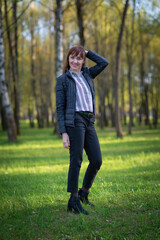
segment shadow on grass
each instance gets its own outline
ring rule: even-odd
[[[26,206],[24,210],[20,210],[18,211],[14,210],[5,214],[1,216],[0,217],[1,222],[0,239],[6,239],[4,240],[13,239],[33,240],[42,239],[54,239],[57,235],[61,234],[61,226],[58,224],[65,224],[65,215],[67,214],[66,210],[66,206],[64,202],[58,203],[58,201],[56,201],[52,204],[48,204],[46,207],[44,203],[42,207],[27,208]]]
[[[51,204],[50,202],[44,203],[42,201],[42,207],[25,207],[21,210],[13,210],[0,216],[0,239],[10,240],[8,239],[29,240],[49,239],[53,240],[66,239],[70,240],[87,239],[138,239],[153,240],[158,239],[159,229],[159,222],[158,218],[160,211],[153,207],[153,209],[149,208],[135,210],[136,206],[133,207],[126,202],[136,200],[131,196],[124,199],[124,195],[116,201],[112,200],[105,201],[101,199],[96,199],[95,204],[98,206],[94,208],[85,207],[89,212],[89,216],[67,213],[66,209],[67,201],[62,201],[56,200]],[[136,198],[137,204],[142,204],[142,200],[141,200]],[[142,196],[141,197],[143,200],[146,199]]]
[[[4,169],[6,165],[6,170],[7,172],[7,167],[12,168],[13,166],[13,169],[17,167],[20,168],[26,168],[38,167],[38,166],[43,168],[43,166],[49,166],[54,167],[54,165],[60,165],[60,166],[64,164],[64,165],[69,163],[69,161],[67,157],[65,156],[53,156],[49,157],[45,156],[35,156],[31,158],[30,156],[23,157],[21,156],[18,157],[14,156],[16,157],[2,158],[1,160],[1,164],[4,164]]]
[[[25,173],[23,172],[7,174],[0,175],[1,200],[9,199],[11,198],[16,199],[20,199],[25,204],[27,195],[29,198],[36,197],[32,199],[35,204],[35,198],[39,199],[48,197],[48,199],[64,199],[65,197],[67,182],[68,170],[68,166],[61,168],[59,172],[56,168],[54,172],[47,172],[38,173],[38,171],[30,173]],[[93,189],[98,189],[98,191],[116,193],[121,191],[125,194],[131,191],[137,191],[137,190],[141,192],[145,191],[158,190],[159,182],[160,178],[159,171],[159,162],[152,164],[148,166],[138,166],[125,169],[117,170],[113,170],[107,169],[102,167],[96,178]],[[79,185],[82,184],[83,177],[86,169],[86,165],[81,169],[80,176],[80,181]]]
[[[11,239],[17,240],[60,239],[122,239],[126,238],[131,239],[144,239],[153,240],[158,239],[159,227],[159,202],[157,186],[159,179],[159,175],[156,171],[158,167],[158,163],[147,166],[142,166],[132,167],[128,169],[124,169],[111,171],[101,170],[101,174],[97,176],[90,198],[96,206],[95,208],[85,207],[91,214],[88,216],[70,214],[66,212],[67,203],[69,196],[66,192],[67,178],[67,171],[51,173],[6,174],[0,176],[1,201],[0,228],[0,239],[10,240]],[[79,181],[82,183],[82,176],[84,173],[84,168]]]
[[[158,239],[159,235],[160,218],[159,185],[159,166],[157,154],[153,162],[147,159],[146,164],[141,166],[141,162],[136,162],[134,167],[134,156],[142,152],[145,154],[155,152],[159,152],[159,144],[157,140],[149,139],[139,140],[139,136],[144,134],[149,136],[154,135],[149,130],[138,132],[134,135],[134,140],[101,144],[102,152],[106,159],[108,156],[112,158],[119,164],[117,157],[122,156],[124,160],[132,156],[132,166],[125,165],[126,168],[114,170],[108,166],[109,161],[105,160],[104,164],[97,176],[90,194],[90,199],[96,205],[96,209],[86,208],[90,213],[90,216],[68,214],[66,211],[67,203],[69,196],[66,191],[69,158],[66,152],[60,152],[58,147],[56,151],[49,148],[43,148],[43,144],[52,143],[52,139],[47,130],[39,130],[27,132],[20,139],[18,145],[37,142],[42,148],[37,150],[35,146],[33,149],[26,148],[7,150],[6,152],[2,149],[0,153],[3,159],[1,157],[1,163],[6,171],[4,175],[0,174],[0,192],[1,196],[0,201],[0,239],[5,240],[37,240],[82,239],[89,240],[94,239],[98,240],[127,239],[144,239],[153,240]],[[85,167],[82,166],[80,178],[81,185],[87,161],[85,156]],[[101,131],[100,138],[107,135]],[[11,168],[11,173],[7,172],[7,168]],[[112,137],[113,131],[110,136],[111,140],[116,138]],[[12,146],[5,142],[5,146]],[[23,152],[29,154],[24,157]],[[53,137],[53,145],[56,138]],[[158,131],[155,131],[156,138]],[[40,136],[33,136],[38,133]],[[4,144],[4,137],[2,141]],[[9,151],[11,154],[7,155]]]
[[[24,167],[29,167],[38,166],[42,165],[43,166],[47,165],[52,166],[56,164],[56,165],[67,164],[69,163],[69,154],[68,150],[62,148],[62,147],[54,149],[51,147],[44,147],[44,148],[40,146],[39,148],[22,147],[19,149],[14,150],[10,149],[7,150],[5,149],[0,150],[1,158],[0,160],[1,166],[6,165],[10,165],[11,163],[12,167],[14,164],[19,165],[24,164]],[[137,154],[145,153],[144,154],[155,152],[160,153],[159,142],[157,141],[152,142],[148,141],[149,142],[133,141],[135,142],[130,142],[125,145],[124,143],[119,143],[117,147],[115,149],[115,145],[111,144],[101,144],[102,156],[106,158],[106,160],[108,156],[111,158],[115,158],[116,156],[120,156],[124,159],[131,157],[137,156]],[[88,158],[85,155],[84,159]]]

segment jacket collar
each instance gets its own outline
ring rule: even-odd
[[[71,72],[68,67],[66,73],[68,76],[71,76]],[[84,69],[86,68],[82,67],[81,72],[83,75],[84,73]]]

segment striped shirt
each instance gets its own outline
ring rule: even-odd
[[[75,81],[76,83],[76,111],[86,111],[93,112],[93,105],[92,94],[90,88],[90,87],[87,82],[83,75],[81,70],[80,74],[73,72],[70,71],[71,75]]]

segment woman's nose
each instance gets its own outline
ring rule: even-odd
[[[76,58],[72,60],[74,61],[72,62],[77,63],[77,59]]]

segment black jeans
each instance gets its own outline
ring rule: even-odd
[[[79,113],[76,113],[75,123],[75,127],[67,127],[67,132],[69,136],[70,142],[70,163],[68,177],[68,183],[67,192],[76,193],[78,192],[78,184],[79,174],[83,157],[82,158],[83,153],[83,149],[85,149],[85,151],[88,157],[89,163],[88,167],[85,174],[83,182],[83,187],[87,189],[91,187],[95,177],[102,163],[102,161],[101,152],[97,135],[95,130],[94,125],[91,121],[91,119],[84,115]]]

